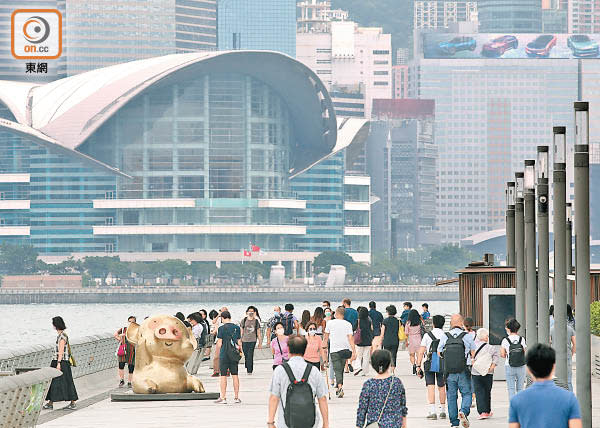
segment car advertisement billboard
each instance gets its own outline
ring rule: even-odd
[[[582,58],[599,58],[600,34],[589,35],[559,34],[454,34],[427,33],[423,35],[423,48],[424,58],[433,59],[444,59],[448,58],[467,59],[508,58],[516,59],[533,58],[567,59]]]

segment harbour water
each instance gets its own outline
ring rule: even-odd
[[[146,316],[162,313],[173,314],[181,310],[185,316],[201,309],[209,310],[227,306],[234,320],[242,320],[248,305],[254,304],[259,310],[261,317],[265,321],[272,316],[273,305],[283,306],[286,302],[256,303],[250,302],[246,304],[211,303],[207,305],[200,303],[177,303],[85,304],[40,304],[18,305],[0,305],[0,349],[15,349],[36,344],[47,344],[53,342],[55,335],[51,322],[52,317],[59,315],[63,317],[67,326],[67,332],[71,339],[96,334],[115,331],[126,323],[129,315],[135,315],[140,323]],[[448,314],[458,311],[458,301],[429,301],[431,314]],[[295,308],[294,313],[299,319],[303,310],[307,309],[312,313],[317,306],[321,306],[321,301],[294,303]],[[392,303],[400,310],[403,302],[377,302],[377,307],[383,314],[386,306]],[[367,306],[368,301],[353,301],[352,307]],[[421,312],[421,302],[413,302],[414,307]],[[340,302],[332,302],[332,306],[340,305]]]

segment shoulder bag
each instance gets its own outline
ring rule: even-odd
[[[126,353],[126,343],[125,336],[126,328],[124,327],[120,330],[122,331],[121,336],[122,334],[121,340],[116,352],[116,356],[119,357],[124,357]]]
[[[365,425],[365,428],[380,428],[380,427],[379,423],[382,417],[387,403],[393,387],[394,383],[395,377],[392,377],[390,387],[383,406],[377,421],[371,423],[367,425]]]
[[[406,335],[404,326],[398,321],[399,326],[398,331],[398,338],[401,342],[406,340],[407,339],[407,335]]]
[[[474,359],[472,366],[473,371],[474,371],[481,376],[486,376],[488,373],[493,361],[491,354],[488,352],[481,352],[483,348],[488,344],[484,342],[479,348],[475,354]]]
[[[68,360],[71,366],[72,367],[76,367],[76,362],[74,358],[72,353],[70,344],[68,336],[65,334],[67,348],[69,355],[69,356]]]
[[[280,350],[280,354],[282,358],[282,363],[284,363],[288,361],[290,359],[285,359],[284,356],[280,343],[279,339],[277,338],[276,338],[279,349]]]

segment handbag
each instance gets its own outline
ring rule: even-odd
[[[376,422],[373,422],[367,425],[366,423],[365,428],[378,428],[380,427],[379,423],[381,419],[390,395],[392,390],[395,378],[396,377],[392,377],[392,379],[388,393],[384,402],[384,404],[381,411],[379,416]]]
[[[356,331],[353,334],[353,338],[355,345],[360,345],[362,341],[361,333],[360,322],[358,322]]]
[[[285,354],[283,354],[281,346],[278,338],[277,339],[276,338],[278,345],[280,352],[280,353],[282,357],[282,363],[284,363],[290,360],[288,359],[286,359],[282,356]]]
[[[481,353],[479,352],[488,344],[484,342],[479,348],[475,354],[473,363],[472,368],[476,373],[482,376],[486,376],[488,373],[493,361],[491,356],[489,352]]]
[[[117,357],[121,357],[125,356],[126,352],[126,346],[127,346],[125,341],[123,337],[121,340],[121,342],[118,347],[115,354]],[[123,336],[125,333],[125,327],[121,330]]]
[[[72,353],[71,348],[69,341],[68,336],[64,335],[67,337],[67,347],[69,355],[69,356],[68,360],[71,366],[72,367],[76,367],[77,365]]]
[[[404,327],[400,322],[399,324],[398,335],[398,339],[401,341],[405,341],[407,338]]]

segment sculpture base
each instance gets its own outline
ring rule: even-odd
[[[111,393],[110,397],[112,402],[117,402],[160,401],[169,401],[192,400],[215,400],[219,398],[220,394],[218,393],[177,393],[155,394],[136,394],[132,392],[125,392],[121,393]]]

